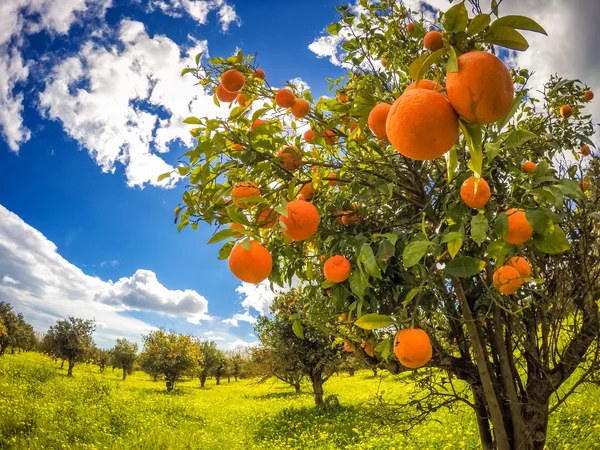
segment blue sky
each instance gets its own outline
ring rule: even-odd
[[[98,344],[109,347],[120,335],[139,340],[140,334],[160,325],[216,340],[221,347],[230,348],[255,342],[251,323],[260,311],[265,311],[273,294],[264,286],[243,286],[229,272],[226,262],[216,260],[217,246],[206,245],[212,231],[207,226],[178,233],[173,223],[173,210],[181,197],[183,186],[172,179],[157,184],[157,175],[170,169],[187,146],[193,145],[182,120],[189,115],[220,115],[209,94],[202,92],[191,80],[177,76],[199,50],[214,56],[227,56],[239,49],[258,54],[258,62],[273,87],[297,78],[310,85],[314,96],[327,94],[325,78],[341,76],[339,45],[343,38],[327,38],[323,29],[336,19],[336,0],[279,1],[221,0],[1,0],[0,14],[4,21],[0,30],[0,300],[8,300],[41,331],[66,314],[98,319]],[[537,73],[532,83],[537,87],[553,72],[594,84],[600,72],[598,10],[595,0],[575,0],[566,6],[563,0],[503,2],[504,14],[528,14],[547,27],[550,36],[528,35],[532,48],[524,54],[509,55],[513,64],[525,64]],[[404,0],[407,5],[432,17],[433,8],[448,8],[448,0],[428,0],[426,9],[420,0]],[[571,39],[571,30],[578,28],[581,39]],[[590,106],[599,114],[598,101]]]

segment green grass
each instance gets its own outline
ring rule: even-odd
[[[163,382],[153,382],[144,373],[135,373],[123,383],[120,371],[99,373],[97,367],[81,365],[75,367],[74,378],[70,379],[49,358],[31,353],[23,355],[6,355],[0,358],[0,449],[200,449],[204,450],[261,449],[392,449],[413,450],[479,448],[473,415],[466,409],[455,412],[439,411],[431,422],[421,426],[408,435],[398,434],[373,419],[365,403],[378,389],[385,389],[387,397],[406,396],[406,386],[393,376],[373,377],[371,372],[360,372],[353,376],[335,376],[325,384],[326,395],[336,394],[342,406],[319,411],[314,408],[308,385],[304,388],[307,393],[297,396],[290,387],[279,382],[259,384],[252,380],[234,381],[217,386],[210,379],[202,390],[198,380],[180,383],[173,394],[165,394]],[[600,449],[600,389],[589,387],[577,394],[553,416],[549,429],[548,449]]]

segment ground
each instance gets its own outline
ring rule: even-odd
[[[406,384],[385,372],[376,378],[370,371],[358,372],[353,378],[345,374],[333,377],[325,385],[326,395],[337,395],[341,407],[332,406],[320,412],[315,410],[308,386],[304,386],[305,394],[295,395],[291,386],[272,381],[257,385],[256,380],[241,380],[216,386],[214,379],[207,381],[207,388],[201,389],[197,379],[180,383],[173,394],[165,394],[163,382],[153,382],[145,373],[137,372],[121,382],[121,371],[108,369],[101,376],[98,367],[84,364],[75,367],[74,378],[69,379],[50,358],[34,353],[0,356],[0,449],[175,449],[229,450],[242,449],[378,449],[383,450],[478,449],[476,428],[471,412],[463,408],[453,412],[439,411],[432,422],[420,426],[408,435],[401,435],[374,420],[367,404],[377,390],[385,390],[387,396],[402,396],[407,394]],[[591,386],[583,388],[553,416],[549,429],[548,449],[600,449],[600,388]]]

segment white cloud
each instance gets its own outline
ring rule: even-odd
[[[266,280],[258,284],[253,284],[243,283],[235,289],[237,293],[244,297],[242,302],[242,306],[247,309],[252,308],[261,314],[267,314],[273,301],[277,294],[270,288],[269,284]]]
[[[250,315],[249,311],[246,310],[243,314],[236,313],[230,318],[222,320],[222,323],[226,323],[231,325],[235,327],[237,327],[239,323],[239,321],[243,321],[252,324],[256,323],[257,319],[251,315]]]
[[[58,319],[70,315],[97,320],[96,340],[101,345],[112,345],[112,336],[124,336],[139,342],[141,334],[149,331],[155,327],[121,313],[125,311],[151,311],[170,316],[186,318],[189,322],[194,323],[207,318],[207,300],[195,291],[169,290],[160,283],[153,272],[139,269],[132,277],[120,279],[116,282],[106,281],[88,275],[66,260],[58,253],[56,245],[50,241],[41,233],[27,224],[16,215],[0,205],[0,273],[5,274],[0,289],[0,300],[8,301],[39,330],[44,330]]]
[[[228,350],[241,350],[254,347],[260,344],[258,341],[250,341],[252,342],[245,341],[241,339],[237,339],[226,346],[227,351]]]
[[[119,261],[117,260],[111,260],[107,261],[103,261],[99,263],[100,267],[115,267],[119,265]]]
[[[147,183],[171,188],[178,179],[177,175],[157,183],[158,175],[174,169],[157,154],[169,151],[168,144],[179,138],[187,146],[193,144],[188,125],[183,124],[183,119],[192,114],[213,117],[227,114],[225,109],[214,105],[211,95],[194,86],[191,77],[179,77],[181,69],[193,60],[195,54],[208,51],[206,41],[196,42],[183,58],[176,43],[164,36],[149,37],[142,22],[123,20],[119,30],[119,41],[123,48],[99,46],[90,41],[84,44],[79,54],[65,60],[53,70],[40,97],[41,108],[51,118],[61,121],[66,132],[84,146],[104,172],[114,172],[117,162],[126,166],[127,185],[143,187]],[[159,108],[170,117],[162,120],[152,108]]]
[[[187,14],[201,24],[207,24],[208,14],[213,11],[217,13],[222,30],[227,31],[231,23],[235,22],[239,26],[240,20],[235,11],[234,7],[226,3],[225,0],[151,0],[149,5],[151,9],[157,8],[166,14],[175,17],[181,17]]]

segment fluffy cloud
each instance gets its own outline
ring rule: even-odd
[[[125,165],[128,186],[160,185],[170,187],[179,179],[175,176],[157,183],[158,175],[173,169],[158,154],[168,152],[168,144],[179,138],[186,145],[192,145],[189,127],[183,123],[184,118],[193,113],[214,117],[227,113],[213,104],[212,97],[199,88],[193,86],[190,77],[179,77],[180,69],[193,62],[195,54],[208,52],[206,41],[197,42],[182,58],[178,45],[165,36],[149,37],[142,23],[125,19],[121,24],[118,37],[120,46],[107,48],[90,41],[84,44],[78,55],[67,59],[54,68],[40,97],[41,108],[51,118],[61,121],[66,132],[88,150],[104,172],[114,172],[117,162]]]
[[[251,315],[250,315],[249,311],[245,311],[245,312],[241,314],[239,313],[234,314],[231,318],[222,320],[223,323],[231,324],[232,326],[237,327],[240,321],[246,322],[252,324],[256,323],[256,318]]]
[[[38,330],[44,330],[56,320],[70,315],[97,320],[96,340],[100,345],[111,344],[115,337],[127,337],[139,341],[140,335],[154,328],[150,325],[126,315],[122,311],[150,311],[170,316],[185,318],[192,324],[207,318],[208,301],[195,291],[170,290],[160,284],[153,272],[139,269],[131,278],[123,278],[115,282],[102,280],[88,275],[64,259],[57,251],[57,246],[13,213],[0,206],[0,294],[0,299],[12,303],[16,310],[23,313]]]
[[[277,294],[272,290],[271,290],[268,282],[264,281],[258,284],[253,284],[243,283],[235,289],[237,293],[244,297],[241,305],[247,310],[252,308],[260,314],[267,314],[273,301]]]
[[[240,20],[236,13],[234,8],[223,0],[152,0],[149,5],[151,9],[158,9],[168,15],[175,17],[181,17],[185,13],[201,24],[206,24],[208,15],[212,11],[216,11],[219,19],[219,22],[223,31],[227,31],[232,21],[239,25]]]

